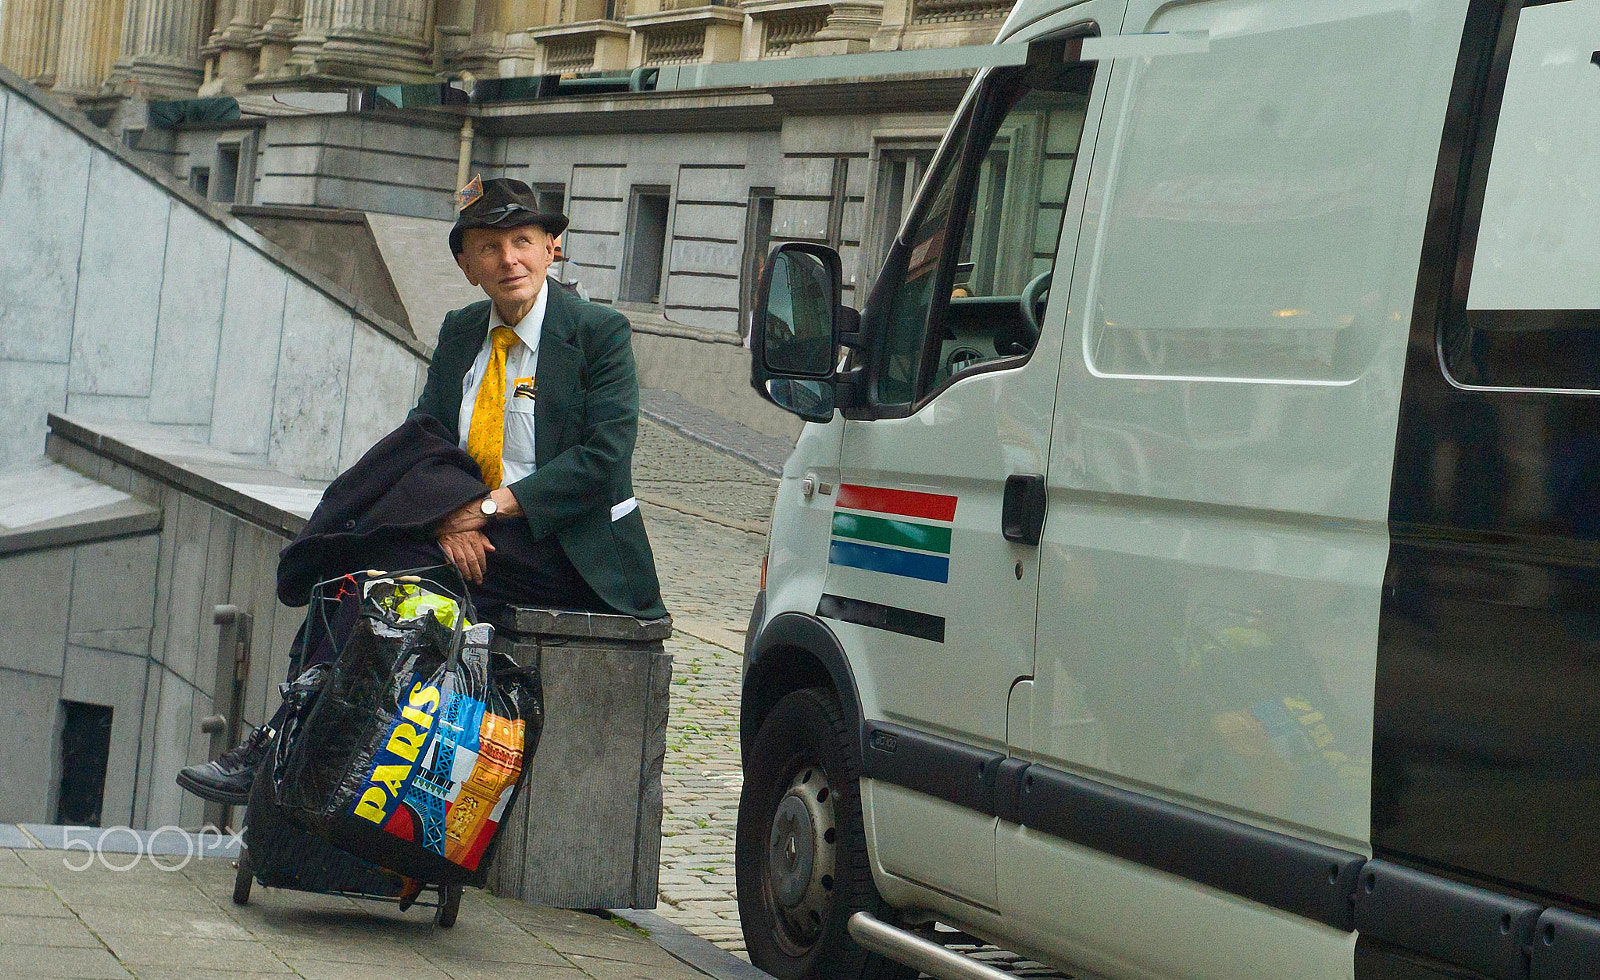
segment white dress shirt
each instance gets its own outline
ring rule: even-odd
[[[502,453],[502,485],[507,486],[535,472],[535,398],[517,394],[518,379],[535,379],[538,356],[538,348],[550,287],[546,284],[540,291],[533,306],[520,322],[512,326],[520,341],[506,351],[504,434]],[[506,325],[498,310],[491,303],[490,330],[471,368],[464,377],[459,426],[459,446],[466,448],[478,392],[490,359],[494,327]]]

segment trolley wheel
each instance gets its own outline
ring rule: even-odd
[[[248,848],[241,848],[236,863],[237,868],[232,897],[234,904],[243,906],[248,904],[253,882],[253,874],[249,858]]]
[[[464,887],[458,884],[440,885],[440,903],[435,911],[435,924],[441,928],[450,928],[455,924]]]

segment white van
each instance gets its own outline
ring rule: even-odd
[[[868,978],[987,975],[944,961],[922,925],[934,919],[1081,975],[1127,978],[1538,978],[1600,978],[1600,0],[1021,0],[999,40],[1030,45],[1028,63],[979,73],[861,314],[839,307],[839,256],[821,245],[784,244],[766,270],[753,344],[753,381],[768,398],[809,420],[778,491],[765,586],[751,623],[743,696],[744,785],[737,838],[740,909],[751,959],[778,978]]]

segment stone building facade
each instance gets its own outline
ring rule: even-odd
[[[665,364],[719,364],[717,390],[704,390],[696,377],[657,376],[656,383],[772,435],[793,435],[794,421],[749,396],[738,359],[762,262],[773,243],[794,239],[832,244],[845,260],[846,300],[860,303],[969,78],[966,72],[697,89],[479,99],[474,86],[495,79],[989,43],[1010,7],[1004,0],[374,0],[0,0],[0,64],[78,104],[151,162],[264,231],[315,208],[446,221],[452,216],[452,193],[469,172],[524,178],[573,219],[565,250],[592,299],[624,309],[642,333],[659,337]],[[243,108],[239,119],[157,126],[145,119],[151,100],[235,96]],[[353,94],[364,87],[447,82],[435,106],[398,108]],[[427,343],[438,324],[413,323],[416,336]]]
[[[752,0],[706,3],[695,0],[6,0],[0,29],[0,63],[35,83],[84,102],[133,95],[170,96],[228,94],[287,87],[425,82],[465,72],[481,77],[502,77],[988,43],[1010,5],[1001,0]]]

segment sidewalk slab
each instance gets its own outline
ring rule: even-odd
[[[246,906],[232,903],[235,869],[230,859],[190,857],[199,847],[181,844],[181,832],[107,834],[101,851],[99,828],[28,827],[28,831],[47,846],[0,850],[0,871],[31,875],[35,887],[0,887],[0,977],[139,978],[143,980],[288,980],[390,980],[397,975],[413,980],[703,980],[709,976],[656,944],[645,931],[607,915],[529,906],[470,888],[464,893],[456,926],[445,930],[434,925],[432,908],[421,904],[403,913],[393,904],[254,886]]]
[[[27,849],[34,848],[39,845],[25,833],[17,824],[0,824],[0,848],[7,849]]]

